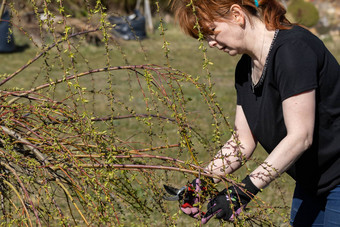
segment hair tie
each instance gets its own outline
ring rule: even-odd
[[[259,4],[258,0],[254,0],[255,2],[256,7],[259,7]]]

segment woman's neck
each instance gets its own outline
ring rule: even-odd
[[[246,39],[248,54],[252,59],[252,75],[253,83],[256,84],[260,78],[262,74],[268,53],[276,31],[271,31],[267,30],[264,23],[258,19],[256,19],[253,24],[248,27],[249,31],[247,33]]]

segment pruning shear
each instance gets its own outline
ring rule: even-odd
[[[186,214],[193,218],[198,219],[202,216],[200,215],[205,215],[205,212],[200,211],[198,204],[200,200],[199,197],[195,196],[195,189],[193,189],[190,185],[188,186],[184,186],[178,189],[167,185],[163,185],[167,193],[171,195],[172,196],[164,196],[162,197],[166,200],[173,201],[184,201],[182,202],[181,202],[180,209]]]
[[[183,200],[183,196],[184,194],[187,190],[187,186],[184,186],[179,189],[171,186],[165,185],[163,185],[167,193],[171,195],[172,196],[163,196],[164,199],[170,201],[176,201]]]

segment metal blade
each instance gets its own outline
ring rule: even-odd
[[[183,199],[183,195],[186,189],[186,188],[184,185],[182,188],[178,189],[167,185],[163,185],[165,189],[167,192],[168,193],[174,196],[169,197],[165,196],[163,196],[163,199],[171,201],[176,201],[181,200]]]
[[[179,201],[180,199],[178,195],[170,197],[163,196],[163,199],[170,201]]]
[[[178,195],[178,194],[180,190],[180,189],[175,188],[167,185],[163,185],[165,189],[167,192],[168,193],[172,195]]]

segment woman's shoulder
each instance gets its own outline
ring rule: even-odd
[[[300,35],[305,36],[314,36],[313,33],[312,33],[306,28],[299,25],[293,25],[291,28],[287,29],[280,30],[280,34],[282,34],[285,36]]]
[[[291,29],[281,30],[280,29],[279,34],[277,38],[277,44],[280,45],[287,43],[305,43],[311,45],[315,45],[320,44],[318,45],[323,45],[323,42],[315,35],[306,28],[302,27],[298,25],[294,25]]]
[[[301,54],[305,52],[311,52],[317,55],[321,56],[325,53],[327,49],[322,41],[315,35],[307,29],[301,26],[295,25],[290,29],[284,30],[280,30],[278,35],[277,40],[273,48],[274,53],[282,52],[284,53],[288,52],[292,54]]]

